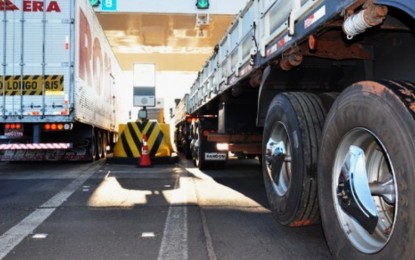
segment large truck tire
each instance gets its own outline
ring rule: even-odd
[[[107,156],[107,152],[108,140],[108,131],[107,133],[106,131],[102,133],[103,138],[102,139],[102,153],[101,157],[104,158],[108,157]]]
[[[96,145],[97,140],[95,131],[92,129],[91,133],[92,132],[90,137],[89,138],[89,142],[88,157],[89,157],[88,161],[91,162],[95,161],[97,158],[97,143]]]
[[[192,155],[190,145],[190,141],[187,141],[187,139],[183,147],[183,153],[185,156],[185,158],[189,160],[190,159],[192,159]]]
[[[206,168],[206,162],[204,156],[204,149],[203,145],[199,145],[196,149],[194,159],[194,163],[197,168],[201,170],[205,170]]]
[[[316,177],[317,173],[318,151],[325,116],[325,112],[318,96],[310,93],[283,93],[273,98],[268,110],[264,128],[262,150],[262,169],[267,196],[274,216],[279,223],[289,226],[301,226],[314,224],[319,221]]]
[[[327,116],[324,129],[318,168],[318,188],[321,218],[326,239],[333,256],[337,259],[415,259],[415,222],[413,217],[415,213],[415,155],[415,114],[413,105],[415,101],[415,85],[403,82],[380,81],[376,82],[367,81],[357,83],[345,90],[338,98]]]
[[[202,139],[202,130],[198,125],[195,130],[195,136],[196,138],[193,153],[193,160],[194,164],[199,170],[203,170],[207,169],[207,163],[204,156],[205,152],[205,145]]]
[[[98,160],[102,157],[103,153],[103,141],[102,132],[99,130],[97,130],[96,133],[96,159],[98,159]]]
[[[341,93],[337,92],[323,92],[318,95],[325,110],[326,114],[328,113],[331,107],[336,99],[339,95]]]

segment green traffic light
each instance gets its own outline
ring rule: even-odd
[[[197,8],[200,9],[208,9],[209,7],[209,0],[197,0],[196,5]]]
[[[89,0],[89,1],[92,7],[93,6],[94,7],[99,5],[100,4],[100,0]]]

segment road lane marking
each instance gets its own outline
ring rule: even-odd
[[[211,235],[208,227],[207,220],[206,216],[203,210],[203,205],[201,205],[200,200],[200,195],[198,190],[197,189],[197,185],[195,181],[195,178],[192,178],[193,185],[192,185],[196,190],[195,194],[196,194],[197,203],[199,210],[201,218],[203,231],[205,238],[206,248],[208,255],[209,260],[217,260],[217,256],[215,252]],[[187,171],[192,174],[196,177],[200,179],[206,179],[207,177],[203,172],[196,168],[186,168]],[[208,179],[212,178],[208,177]]]
[[[203,210],[201,206],[200,205],[199,209],[202,221],[202,225],[204,234],[205,235],[206,247],[208,254],[209,260],[217,260],[217,257],[214,249],[212,240],[210,232],[208,228],[206,217]]]
[[[48,236],[48,234],[42,233],[37,233],[39,234],[35,234],[31,237],[34,239],[46,239]]]
[[[141,238],[153,238],[155,237],[155,233],[153,232],[144,232],[141,234]]]
[[[180,176],[176,179],[174,187],[174,191],[169,208],[167,216],[160,249],[159,251],[158,260],[175,259],[188,260],[188,237],[187,214],[187,185],[182,182],[180,184]]]
[[[89,178],[92,176],[101,165],[96,163],[86,169],[86,173],[79,176],[54,196],[46,202],[17,224],[0,236],[0,259],[2,259],[22,241],[26,237],[29,235],[41,224],[71,195]]]
[[[188,259],[187,230],[187,210],[186,206],[170,206],[168,213],[162,240],[161,247],[159,253],[158,260],[173,259],[180,259],[184,260]]]

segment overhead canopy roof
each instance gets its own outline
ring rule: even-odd
[[[101,8],[96,9],[98,18],[119,61],[123,70],[132,70],[134,63],[155,63],[157,71],[199,71],[207,59],[212,53],[213,48],[222,38],[235,16],[244,5],[246,0],[234,0],[230,1],[216,0],[210,0],[210,7],[206,10],[197,10],[194,5],[196,0],[154,0],[150,1],[138,0],[112,0],[117,4],[116,11],[103,12]]]
[[[212,53],[212,48],[220,41],[229,25],[233,19],[233,16],[225,15],[210,15],[210,20],[209,25],[198,28],[195,27],[196,19],[196,15],[166,14],[140,14],[136,13],[126,14],[110,14],[102,13],[97,15],[105,32],[121,65],[123,70],[132,70],[132,63],[155,63],[157,70],[180,71],[196,71],[200,69],[206,60]]]

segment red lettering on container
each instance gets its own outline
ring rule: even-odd
[[[98,38],[94,38],[93,57],[93,63],[94,83],[95,87],[97,90],[99,97],[101,94],[102,87],[101,85],[101,81],[103,78],[103,64],[102,51],[100,42]]]
[[[44,2],[40,1],[24,0],[22,6],[23,11],[26,12],[43,12],[44,8]],[[0,10],[12,11],[19,10],[19,8],[10,0],[0,0]],[[50,1],[46,9],[46,12],[61,12],[61,10],[57,1]]]
[[[5,11],[3,10],[10,11],[19,10],[16,5],[15,5],[9,0],[5,0],[7,1],[0,0],[0,10]]]
[[[43,2],[35,1],[34,1],[32,5],[33,5],[33,7],[31,11],[34,12],[42,12],[43,10]]]
[[[31,9],[31,4],[33,3],[26,1],[24,2],[23,3],[23,11],[25,12],[29,12]]]
[[[112,83],[111,76],[111,57],[106,53],[98,35],[94,35],[94,30],[93,32],[87,17],[82,9],[79,10],[80,15],[79,19],[80,23],[79,48],[79,78],[83,80],[87,86],[93,88],[99,97],[107,97]]]
[[[61,12],[60,8],[57,2],[55,1],[51,1],[49,4],[49,5],[46,11],[49,12]]]
[[[83,80],[90,86],[92,85],[91,74],[91,69],[89,63],[91,59],[92,41],[91,30],[87,18],[82,10],[80,10],[80,36],[79,43],[80,53],[79,77]]]

